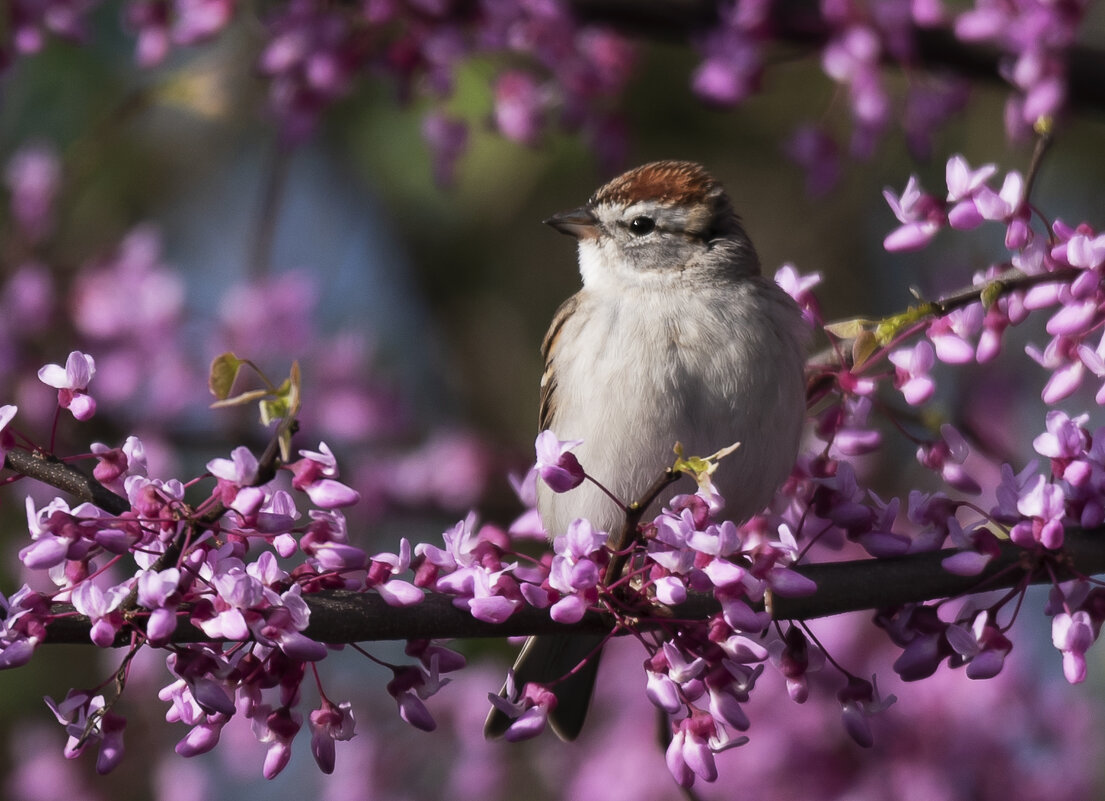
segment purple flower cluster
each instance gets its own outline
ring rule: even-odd
[[[260,57],[259,71],[270,78],[270,105],[281,121],[283,135],[293,143],[308,138],[323,111],[348,92],[356,71],[362,67],[368,42],[346,15],[314,0],[293,0],[276,12],[270,22],[269,42]]]
[[[451,181],[454,162],[466,146],[468,121],[449,117],[443,109],[454,93],[457,71],[469,60],[493,58],[499,63],[493,85],[489,123],[507,139],[534,146],[552,124],[581,133],[598,151],[615,159],[620,156],[619,126],[609,106],[629,78],[635,60],[625,38],[604,28],[577,24],[566,4],[555,0],[531,0],[522,3],[485,0],[470,7],[444,2],[406,3],[395,0],[377,0],[344,6],[317,0],[285,0],[268,9],[266,38],[257,63],[257,72],[268,79],[270,107],[286,140],[295,144],[311,136],[326,112],[362,78],[373,75],[393,82],[404,99],[419,95],[430,102],[423,133],[434,155],[436,176],[442,181]],[[187,47],[219,35],[235,21],[239,0],[127,0],[123,12],[124,26],[135,38],[135,61],[143,69],[163,64],[174,47]],[[40,51],[49,35],[77,41],[87,38],[86,18],[100,0],[14,0],[7,13],[10,42],[0,41],[0,66],[9,57],[29,55]]]
[[[369,553],[349,541],[345,513],[362,495],[339,477],[337,457],[325,443],[300,452],[269,480],[258,457],[243,446],[208,462],[206,474],[177,480],[151,478],[142,439],[93,446],[96,480],[125,498],[130,511],[114,514],[89,504],[28,503],[29,542],[19,553],[28,584],[3,601],[0,667],[26,665],[58,616],[80,614],[89,620],[91,643],[105,648],[129,642],[128,663],[139,649],[164,648],[173,682],[160,692],[171,720],[189,727],[176,750],[186,757],[213,749],[229,720],[245,718],[267,750],[262,773],[273,777],[285,767],[303,723],[304,681],[329,650],[306,636],[309,593],[330,589],[373,592],[395,607],[419,605],[427,592],[443,594],[479,620],[498,624],[528,605],[565,624],[602,611],[644,648],[644,694],[670,718],[667,768],[683,786],[717,778],[719,754],[748,741],[753,693],[765,669],[777,671],[792,701],[806,702],[817,674],[839,673],[836,699],[843,731],[861,746],[873,742],[871,719],[894,700],[825,651],[810,627],[773,620],[770,599],[806,595],[815,589],[796,564],[860,553],[883,557],[953,548],[943,568],[962,576],[977,576],[1008,542],[1043,567],[1061,565],[1068,529],[1105,525],[1105,428],[1091,428],[1089,416],[1051,409],[1033,443],[1046,468],[986,462],[962,428],[945,421],[923,436],[899,425],[942,488],[884,500],[865,486],[861,462],[888,440],[878,421],[895,403],[925,409],[940,392],[934,367],[993,361],[1009,328],[1042,310],[1050,343],[1028,355],[1054,371],[1041,394],[1052,405],[1091,377],[1105,378],[1100,332],[1105,326],[1105,239],[1087,225],[1033,227],[1021,175],[1012,172],[995,188],[996,167],[973,169],[959,156],[947,163],[947,196],[928,195],[913,178],[903,195],[886,194],[902,226],[887,239],[888,248],[923,247],[941,230],[968,231],[990,221],[1004,226],[1010,259],[981,273],[959,294],[883,321],[829,326],[832,344],[853,357],[812,363],[809,382],[816,413],[807,447],[772,507],[739,527],[722,519],[723,500],[706,487],[677,497],[639,528],[638,539],[621,552],[586,520],[574,521],[542,559],[515,552],[513,541],[545,536],[531,508],[506,530],[468,516],[444,533],[441,543],[400,541],[395,552]],[[882,611],[877,621],[900,651],[893,669],[906,681],[931,677],[944,663],[977,680],[1002,674],[1013,646],[1010,627],[1023,598],[1022,587],[995,600],[915,604]],[[174,331],[180,301],[172,271],[160,264],[156,234],[141,228],[78,280],[74,318],[78,329],[122,355],[142,330]],[[1086,676],[1086,655],[1105,619],[1101,591],[1088,580],[1053,584],[1047,608],[1065,676],[1074,683]],[[420,641],[408,645],[409,664],[382,663],[393,673],[386,687],[403,721],[422,731],[438,727],[427,701],[447,684],[464,659],[436,643]],[[125,722],[104,686],[78,691],[50,707],[71,733],[71,755],[95,743],[101,771],[118,764]],[[64,365],[47,365],[38,374],[78,422],[110,405],[113,359],[73,351]],[[515,488],[531,507],[537,479],[563,493],[590,479],[567,443],[544,431],[535,442],[536,466]],[[318,706],[308,715],[313,754],[323,770],[335,770],[335,744],[353,736],[352,707],[327,698],[318,678]],[[514,720],[507,737],[517,740],[540,734],[555,698],[547,686],[511,684],[496,704]],[[311,295],[295,275],[235,291],[263,298],[285,324],[273,337],[306,335],[310,325],[292,299]],[[785,264],[775,276],[813,326],[824,325],[814,290],[820,278]],[[0,406],[0,453],[30,446],[21,406]],[[123,279],[133,288],[142,324],[111,304],[106,288]],[[227,319],[227,337],[240,349],[265,346],[255,324]],[[663,612],[705,595],[718,610],[704,620],[683,620]],[[195,646],[173,642],[184,621],[211,640]],[[468,458],[455,444],[434,449],[458,465]],[[402,460],[390,460],[392,481],[404,470]],[[50,214],[47,202],[24,225]]]
[[[204,41],[218,34],[232,21],[239,0],[130,0],[124,11],[125,26],[136,36],[135,61],[140,67],[149,68],[162,64],[174,46],[187,46]]]
[[[577,622],[587,610],[610,609],[623,627],[636,631],[648,654],[645,664],[648,698],[672,718],[672,739],[668,749],[668,764],[679,783],[690,786],[697,777],[711,782],[717,775],[713,755],[746,740],[733,734],[748,728],[750,722],[742,709],[770,653],[756,640],[767,633],[772,617],[761,609],[768,592],[792,597],[813,592],[813,584],[788,568],[796,557],[795,544],[786,525],[776,518],[777,538],[765,536],[772,523],[765,517],[743,531],[730,522],[715,522],[723,500],[710,491],[676,497],[665,511],[642,528],[642,544],[626,577],[607,575],[613,564],[620,564],[607,541],[607,532],[595,531],[587,520],[576,521],[554,539],[552,559],[535,565],[514,567],[513,576],[505,576],[497,547],[482,541],[495,558],[478,560],[485,579],[466,582],[465,587],[497,588],[498,610],[511,611],[507,599],[514,597],[549,610],[552,618],[564,623]],[[515,688],[509,679],[506,698],[491,696],[492,702],[515,721],[506,734],[512,741],[538,735],[544,728],[550,703],[556,702],[548,688],[532,685]],[[568,493],[588,477],[570,450],[577,442],[560,442],[547,430],[537,437],[537,474],[555,491]],[[722,609],[706,621],[661,624],[659,631],[639,630],[637,619],[646,608],[681,604],[692,592],[713,594]],[[469,547],[462,576],[472,569],[479,544]],[[437,578],[436,589],[456,592],[456,584]],[[457,561],[437,557],[434,565],[445,566]],[[485,613],[471,606],[477,618]]]
[[[342,508],[358,503],[358,492],[339,481],[336,458],[324,443],[286,465],[289,490],[279,478],[261,483],[259,460],[244,446],[209,462],[210,496],[195,505],[186,500],[186,490],[206,477],[185,482],[149,478],[142,442],[131,436],[121,448],[93,445],[99,461],[94,473],[107,487],[122,492],[130,511],[114,515],[86,502],[71,509],[60,497],[40,507],[26,501],[31,542],[18,553],[29,583],[2,603],[5,611],[0,640],[0,667],[25,665],[44,639],[49,622],[76,612],[90,620],[90,642],[104,649],[129,641],[125,666],[140,648],[165,648],[172,681],[159,696],[171,706],[166,719],[191,727],[176,749],[184,757],[213,749],[224,726],[237,714],[251,721],[257,739],[269,746],[262,773],[272,778],[288,763],[292,741],[301,727],[301,688],[307,665],[326,658],[328,647],[303,636],[311,615],[303,593],[332,587],[377,592],[391,604],[419,603],[424,591],[397,577],[411,565],[411,550],[404,540],[399,554],[369,555],[348,543]],[[75,756],[91,743],[99,744],[98,771],[110,771],[120,760],[125,719],[113,710],[115,699],[98,690],[72,691],[63,702],[49,704],[71,735],[66,756]],[[392,668],[397,676],[388,686],[405,720],[429,730],[434,724],[422,701],[448,682],[439,675],[463,666],[463,658],[437,645],[412,643],[408,651],[416,663]],[[334,770],[334,740],[349,740],[354,729],[349,705],[330,702],[320,690],[323,705],[311,714],[312,748],[322,770]],[[87,392],[92,358],[74,351],[68,371],[55,364],[42,369],[43,382],[62,386],[58,403],[77,414],[78,402],[95,407]],[[16,406],[0,407],[0,442],[8,452],[24,441],[12,428],[19,420]],[[192,647],[173,644],[174,635],[185,620],[212,640]],[[467,540],[458,534],[453,553],[465,563]],[[299,562],[291,572],[280,566],[276,555]],[[309,502],[306,519],[296,506],[296,498]],[[68,601],[73,613],[54,606]]]
[[[942,300],[874,324],[829,326],[830,332],[854,338],[857,346],[850,366],[821,368],[813,386],[833,387],[817,397],[820,407],[814,431],[823,444],[801,460],[787,492],[798,541],[816,531],[819,546],[856,542],[876,557],[953,547],[959,552],[944,560],[945,569],[964,576],[977,575],[998,553],[1001,539],[1021,548],[1044,569],[1060,562],[1068,528],[1098,528],[1105,520],[1105,428],[1090,428],[1088,414],[1073,416],[1060,409],[1048,410],[1043,431],[1032,441],[1036,452],[1050,462],[1043,472],[1035,461],[1019,469],[975,452],[968,437],[949,422],[917,441],[917,460],[938,475],[949,492],[911,492],[904,513],[899,499],[884,502],[862,486],[850,464],[839,459],[875,452],[885,439],[871,413],[880,385],[890,381],[908,406],[924,407],[937,393],[934,366],[992,362],[1001,350],[1004,333],[1036,311],[1049,314],[1045,328],[1051,339],[1045,347],[1026,346],[1027,357],[1052,371],[1040,394],[1048,406],[1070,398],[1087,378],[1100,374],[1100,332],[1105,326],[1105,239],[1087,225],[1071,226],[1056,220],[1041,231],[1031,226],[1032,216],[1043,217],[1025,198],[1025,181],[1017,171],[1006,174],[999,188],[990,185],[998,170],[991,164],[974,170],[958,155],[947,163],[947,195],[927,194],[913,177],[902,194],[884,193],[900,225],[884,241],[890,251],[924,248],[940,230],[969,231],[989,221],[1003,225],[1010,259],[973,276],[973,285]],[[907,681],[930,677],[944,660],[975,678],[989,678],[1000,671],[1012,646],[1008,631],[1022,600],[1023,587],[988,605],[912,605],[889,611],[879,621],[902,651],[894,669]],[[1053,638],[1069,682],[1081,681],[1085,674],[1085,653],[1105,620],[1095,584],[1084,579],[1070,583],[1054,582],[1047,613],[1053,617]],[[993,497],[990,506],[962,498],[985,493]],[[995,477],[985,487],[979,479],[987,474]]]
[[[535,145],[553,124],[581,134],[606,161],[616,161],[625,147],[613,100],[626,85],[634,68],[633,50],[622,35],[600,26],[579,24],[563,0],[483,1],[473,4],[376,0],[342,6],[319,0],[282,0],[267,11],[267,30],[256,68],[269,80],[270,106],[287,141],[299,142],[311,135],[325,114],[361,77],[381,76],[395,84],[401,97],[429,100],[422,132],[434,155],[436,178],[448,182],[467,143],[470,122],[444,111],[454,92],[458,70],[474,59],[493,61],[489,122],[505,139]],[[824,42],[820,52],[822,71],[845,91],[853,124],[849,153],[866,158],[897,119],[913,152],[928,155],[932,134],[966,104],[965,82],[932,74],[910,81],[902,99],[895,98],[887,71],[905,68],[918,73],[917,32],[942,27],[965,44],[992,47],[1006,54],[998,70],[1016,89],[1007,104],[1006,121],[1010,136],[1023,137],[1038,121],[1052,118],[1064,108],[1067,92],[1067,55],[1087,10],[1085,0],[1061,4],[1030,0],[1008,3],[985,0],[955,14],[939,0],[901,0],[873,3],[862,0],[823,0],[817,17],[795,32],[777,20],[790,12],[777,0],[720,3],[715,26],[695,37],[701,60],[690,79],[693,91],[708,104],[733,106],[759,91],[767,51],[775,39],[816,30]],[[127,0],[123,21],[136,40],[136,62],[145,69],[163,63],[173,48],[192,45],[218,35],[235,21],[239,0]],[[13,57],[39,52],[49,35],[77,41],[87,38],[86,19],[99,0],[12,0],[8,14],[9,41],[0,44]],[[822,126],[802,125],[786,150],[809,172],[811,189],[824,192],[839,174],[838,145]]]
[[[906,511],[896,498],[886,503],[862,487],[850,463],[832,455],[840,440],[854,439],[841,450],[876,449],[882,440],[861,436],[871,410],[863,395],[848,394],[834,415],[831,405],[818,430],[833,440],[828,448],[815,442],[780,495],[778,511],[762,514],[740,527],[714,519],[722,500],[707,491],[675,497],[668,508],[641,529],[643,559],[630,560],[626,577],[603,579],[614,559],[603,533],[578,520],[554,540],[554,557],[531,567],[505,566],[495,534],[476,535],[471,519],[446,536],[454,557],[435,555],[434,564],[466,576],[462,586],[436,576],[435,589],[449,591],[471,604],[472,587],[491,591],[497,613],[509,613],[519,598],[544,609],[561,622],[577,621],[586,610],[608,610],[645,648],[646,695],[672,722],[666,762],[674,778],[685,786],[717,778],[717,755],[746,741],[751,722],[745,708],[765,666],[771,665],[784,676],[789,696],[800,704],[808,699],[810,677],[828,663],[824,654],[799,625],[777,631],[763,605],[768,595],[798,597],[816,590],[810,581],[792,569],[802,550],[840,549],[850,540],[878,557],[955,546],[960,552],[946,560],[946,569],[964,575],[976,575],[997,552],[997,529],[1030,553],[1061,548],[1063,527],[1073,519],[1090,526],[1103,522],[1083,511],[1088,504],[1100,515],[1105,469],[1100,445],[1105,429],[1092,436],[1062,412],[1050,413],[1046,433],[1037,438],[1037,450],[1053,459],[1052,478],[1006,469],[992,509],[985,517],[967,526],[956,515],[972,505],[939,493],[911,493]],[[938,614],[938,606],[912,605],[884,613],[877,620],[902,651],[893,668],[904,680],[928,679],[945,660],[974,680],[998,676],[1012,647],[1005,606],[1019,604],[1020,593],[1010,594],[987,607],[965,602],[952,616]],[[1100,591],[1080,582],[1053,588],[1054,642],[1063,655],[1064,673],[1074,682],[1085,676],[1085,655],[1103,621]],[[860,746],[874,742],[870,719],[893,703],[894,696],[880,694],[876,682],[850,673],[833,661],[844,677],[837,695],[843,729]],[[515,687],[508,679],[506,698],[491,695],[492,702],[514,720],[507,739],[526,739],[543,731],[553,697],[546,686]],[[566,444],[545,431],[537,440],[537,474],[557,491],[568,492],[588,477]],[[961,468],[970,446],[957,430],[945,425],[940,438],[923,450],[951,487],[970,493],[979,489]],[[677,606],[694,593],[715,597],[721,611],[704,621],[668,621],[656,629],[641,627],[642,609]],[[786,270],[780,276],[810,308],[807,281]],[[854,391],[870,391],[871,380],[846,384]],[[485,573],[483,580],[471,577],[473,568]],[[457,547],[462,532],[468,547]]]
[[[598,578],[611,562],[602,534],[579,522],[555,541],[553,563],[537,594],[522,584],[521,597],[577,618],[585,608],[623,611],[628,628],[641,610],[625,597],[627,583],[654,604],[678,605],[693,591],[713,594],[723,611],[705,624],[672,623],[664,629],[671,639],[635,629],[646,650],[647,697],[673,718],[667,766],[682,785],[717,777],[715,755],[742,742],[749,722],[743,710],[763,665],[769,661],[783,673],[792,699],[807,699],[807,674],[825,665],[825,658],[796,626],[765,648],[754,638],[766,633],[771,619],[757,608],[767,590],[781,596],[812,590],[790,566],[798,555],[859,546],[877,558],[954,547],[958,552],[944,560],[945,569],[964,576],[978,575],[1007,541],[1044,567],[1063,563],[1064,532],[1071,526],[1094,528],[1105,522],[1105,428],[1088,430],[1088,418],[1052,409],[1034,447],[1051,465],[1045,474],[1033,462],[1019,472],[1007,464],[995,465],[990,509],[960,497],[981,494],[978,454],[958,427],[944,422],[930,439],[917,439],[917,461],[937,474],[951,493],[911,491],[907,504],[897,497],[886,502],[864,487],[848,458],[878,451],[885,435],[875,427],[874,400],[881,386],[892,383],[909,406],[925,406],[937,393],[933,365],[992,361],[1000,351],[1004,332],[1034,311],[1054,309],[1046,329],[1054,338],[1046,351],[1066,356],[1041,394],[1048,404],[1069,396],[1088,372],[1097,375],[1096,341],[1083,341],[1105,327],[1105,297],[1100,292],[1104,242],[1090,227],[1053,223],[1044,234],[1031,228],[1021,175],[1010,172],[999,190],[989,186],[997,168],[972,169],[958,156],[949,161],[947,199],[925,195],[915,182],[902,198],[887,193],[903,227],[888,239],[888,248],[925,246],[939,229],[970,230],[989,220],[1004,225],[1011,263],[987,269],[947,307],[938,303],[880,324],[869,351],[837,367],[815,366],[812,384],[819,410],[812,440],[777,502],[777,513],[757,517],[740,528],[713,521],[717,499],[706,495],[681,496],[642,530],[649,560],[611,588]],[[994,601],[906,605],[877,618],[901,653],[893,668],[905,680],[931,677],[943,661],[975,680],[1000,674],[1013,647],[1009,629],[1022,604],[1023,586]],[[1069,682],[1080,682],[1086,675],[1086,655],[1105,619],[1100,589],[1088,580],[1054,584],[1047,612],[1053,619],[1053,638]],[[838,696],[845,730],[862,746],[872,743],[869,719],[894,700],[880,695],[875,683],[848,673]],[[570,491],[587,477],[569,448],[546,431],[537,441],[539,474],[555,491]],[[540,732],[551,696],[539,687],[517,688],[499,707],[517,718],[517,739]],[[776,278],[801,304],[811,322],[820,320],[810,289],[817,278],[803,278],[788,266]],[[1030,345],[1028,355],[1044,362]]]
[[[1089,5],[1082,0],[1057,5],[1037,0],[1021,0],[1011,3],[977,0],[973,8],[962,13],[955,19],[954,34],[964,42],[983,42],[997,46],[1007,54],[1000,67],[1002,76],[1018,90],[1007,101],[1005,119],[1008,134],[1013,138],[1028,138],[1038,120],[1054,116],[1065,106],[1067,87],[1067,51],[1076,40],[1079,26]]]
[[[12,0],[5,10],[11,46],[17,56],[37,53],[44,47],[48,37],[52,36],[75,41],[82,41],[87,35],[87,17],[98,4],[100,0]],[[0,49],[0,64],[3,63],[5,53]],[[6,51],[8,42],[0,42],[0,46]]]
[[[1052,373],[1040,396],[1051,405],[1072,395],[1088,377],[1105,378],[1105,344],[1098,334],[1105,319],[1105,289],[1102,278],[1105,267],[1105,234],[1098,234],[1087,224],[1071,226],[1057,219],[1044,234],[1030,227],[1031,208],[1024,194],[1024,178],[1016,171],[1007,173],[999,190],[989,185],[998,168],[991,164],[972,170],[963,158],[957,155],[948,161],[946,200],[925,192],[913,176],[900,196],[887,189],[884,196],[901,225],[885,238],[884,246],[890,251],[913,250],[925,247],[941,229],[970,230],[990,220],[1004,225],[1009,262],[995,265],[974,277],[979,297],[932,320],[925,328],[937,359],[946,363],[988,362],[998,355],[1004,330],[1023,321],[1031,312],[1054,308],[1045,328],[1051,339],[1044,347],[1028,346],[1028,356]],[[932,393],[927,374],[935,362],[920,343],[909,353],[899,350],[889,356],[900,371],[898,381],[910,403],[920,403]],[[1013,277],[1025,285],[1000,294],[991,302],[983,302],[987,286]],[[1105,389],[1098,393],[1098,403],[1105,402]]]
[[[1007,54],[999,64],[1000,75],[1015,87],[1006,107],[1006,126],[1010,138],[1022,139],[1042,120],[1050,120],[1065,107],[1067,91],[1067,52],[1074,43],[1086,12],[1086,2],[1058,4],[1028,0],[1011,3],[980,0],[971,8],[955,13],[938,0],[897,0],[873,4],[857,0],[825,0],[819,4],[820,16],[793,27],[800,38],[815,27],[824,38],[820,61],[824,73],[846,91],[853,124],[849,153],[860,158],[868,158],[896,119],[912,151],[922,157],[930,155],[932,135],[968,102],[968,88],[964,80],[932,74],[918,80],[915,73],[919,59],[917,33],[929,29],[947,29],[964,44],[992,46]],[[783,20],[790,11],[772,0],[722,3],[716,25],[698,43],[702,59],[692,78],[693,91],[710,104],[735,105],[757,91],[765,68],[763,52],[789,26],[774,24],[773,16]],[[809,175],[808,187],[815,193],[825,192],[839,176],[839,149],[834,138],[818,125],[803,125],[788,142],[787,152]],[[915,74],[899,100],[891,89],[889,73],[903,68]]]

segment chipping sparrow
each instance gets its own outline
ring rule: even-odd
[[[541,383],[540,429],[551,429],[560,440],[583,440],[573,451],[587,473],[626,504],[636,501],[674,460],[672,447],[679,441],[687,454],[704,456],[739,441],[741,447],[721,461],[712,479],[726,503],[724,516],[739,522],[762,510],[793,467],[804,417],[804,328],[798,306],[773,281],[761,275],[757,256],[723,189],[699,164],[664,160],[633,169],[600,188],[583,207],[550,217],[545,223],[577,239],[583,288],[560,307],[543,342],[545,370]],[[584,723],[603,637],[594,635],[554,635],[530,638],[514,667],[518,690],[528,682],[549,683],[558,700],[549,717],[555,732],[565,739],[574,739]],[[561,534],[573,520],[584,517],[616,538],[625,523],[625,512],[591,481],[560,494],[538,482],[538,509],[549,536]],[[510,722],[502,712],[493,710],[484,729],[487,736],[501,735]],[[675,485],[658,498],[656,509],[686,486]],[[559,681],[589,656],[588,663],[567,680]]]

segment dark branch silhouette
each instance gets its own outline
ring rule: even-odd
[[[1105,531],[1068,531],[1063,551],[1034,553],[1006,542],[1001,545],[1000,552],[977,577],[948,573],[940,562],[959,551],[951,549],[892,558],[867,559],[797,566],[795,570],[818,584],[816,593],[798,598],[771,597],[771,613],[777,620],[807,620],[849,612],[895,608],[905,604],[1025,585],[1085,577],[1105,572]],[[451,596],[429,594],[418,606],[390,607],[377,594],[346,591],[326,591],[303,596],[311,610],[311,623],[304,633],[310,638],[327,643],[436,638],[497,638],[571,631],[601,632],[613,629],[613,619],[594,611],[578,623],[566,626],[550,619],[547,611],[525,606],[501,624],[484,623],[454,605]],[[669,619],[704,619],[720,610],[713,597],[702,595],[673,608],[658,609],[652,626]],[[76,613],[50,623],[47,643],[88,643],[90,622]],[[180,643],[206,641],[208,637],[182,617],[173,640]],[[118,645],[129,645],[129,635],[120,638]],[[648,628],[651,620],[644,618],[640,626]],[[58,606],[58,611],[71,611],[71,607]]]

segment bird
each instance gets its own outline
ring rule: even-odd
[[[674,463],[673,447],[680,443],[685,454],[706,456],[738,442],[739,447],[720,461],[711,479],[726,503],[721,516],[739,523],[764,509],[794,466],[805,417],[804,365],[807,330],[795,300],[761,272],[759,258],[723,186],[696,162],[669,160],[640,165],[604,184],[579,208],[555,214],[543,222],[577,240],[582,288],[558,307],[541,347],[545,367],[540,384],[539,428],[553,431],[559,440],[581,440],[572,451],[587,474],[625,505],[633,503]],[[562,740],[575,740],[584,726],[604,639],[602,634],[555,634],[530,637],[512,670],[517,689],[532,681],[548,685],[558,700],[549,713],[549,725]],[[591,480],[560,494],[538,481],[538,511],[547,534],[554,538],[580,517],[614,537],[625,526],[626,510]],[[485,724],[486,737],[502,736],[512,721],[501,709],[493,708]],[[655,511],[682,489],[676,483],[655,499]]]

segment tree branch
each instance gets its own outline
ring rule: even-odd
[[[1105,573],[1105,531],[1068,531],[1063,551],[1034,553],[1004,542],[999,553],[978,576],[962,576],[946,572],[940,562],[959,551],[952,549],[897,557],[797,566],[795,570],[818,584],[816,593],[800,598],[772,597],[770,605],[775,620],[807,620],[849,612],[894,608],[906,604],[1007,588],[1029,583],[1048,583]],[[366,641],[453,638],[495,638],[563,632],[609,632],[613,627],[612,618],[593,611],[577,624],[565,625],[551,620],[547,611],[525,606],[500,625],[474,619],[466,609],[456,607],[448,595],[427,595],[422,603],[408,607],[390,607],[375,593],[327,591],[303,596],[311,611],[311,622],[304,634],[317,641],[334,644]],[[668,619],[704,619],[721,609],[711,596],[701,595],[670,609],[659,609],[655,618],[641,620],[642,627],[661,626]],[[88,643],[90,626],[88,619],[74,613],[48,625],[47,643]],[[172,640],[179,643],[200,642],[210,639],[183,617]],[[128,645],[130,636],[121,636],[116,645]],[[57,612],[71,612],[71,607],[58,605]]]

